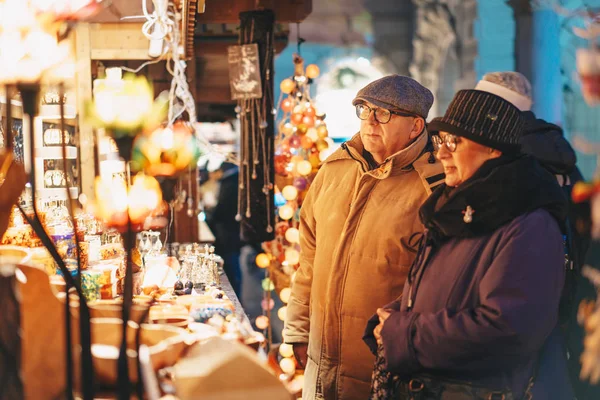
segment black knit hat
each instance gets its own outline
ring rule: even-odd
[[[523,122],[520,110],[511,103],[496,95],[487,92],[476,90],[461,90],[455,95],[443,117],[433,119],[428,125],[429,132],[434,133],[442,131],[466,138],[483,145],[505,152],[515,152],[519,150],[519,141],[522,131]]]

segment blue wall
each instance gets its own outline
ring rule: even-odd
[[[562,126],[563,116],[562,80],[560,60],[561,56],[560,39],[560,17],[552,10],[547,9],[534,11],[533,15],[532,68],[533,110],[538,117]]]
[[[475,62],[475,68],[478,80],[487,72],[504,71],[509,71],[515,68],[514,46],[515,30],[515,22],[512,10],[504,1],[480,0],[478,3],[478,17],[474,25],[474,35],[478,43],[478,57]]]

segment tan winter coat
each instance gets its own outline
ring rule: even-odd
[[[374,358],[361,338],[368,320],[378,308],[396,299],[402,291],[415,251],[408,241],[413,233],[422,231],[417,210],[431,192],[431,188],[443,181],[442,167],[430,152],[424,152],[428,135],[424,133],[407,148],[386,159],[379,167],[370,171],[367,162],[362,155],[363,147],[359,134],[355,136],[327,159],[314,180],[301,209],[301,259],[288,305],[284,337],[286,343],[308,343],[308,362],[305,373],[304,399],[368,399]]]

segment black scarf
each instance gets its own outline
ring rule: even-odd
[[[485,162],[473,176],[455,188],[450,188],[443,184],[436,189],[420,209],[420,219],[431,235],[433,241],[442,241],[453,237],[468,238],[489,234],[519,216],[540,208],[547,210],[557,221],[563,231],[567,214],[567,200],[555,177],[546,171],[532,156],[504,156]],[[463,217],[468,205],[474,210],[471,223],[465,223]]]

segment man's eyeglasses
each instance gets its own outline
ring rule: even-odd
[[[394,111],[383,108],[372,108],[365,104],[356,104],[356,114],[359,119],[363,120],[367,120],[373,111],[375,120],[381,124],[385,124],[389,122],[391,118],[392,114],[401,116],[406,117],[411,117],[415,118],[419,116],[410,113],[398,111]]]
[[[456,136],[451,134],[447,134],[443,137],[436,135],[432,135],[432,141],[436,151],[439,151],[443,144],[451,152],[455,152],[458,144],[461,140]]]

